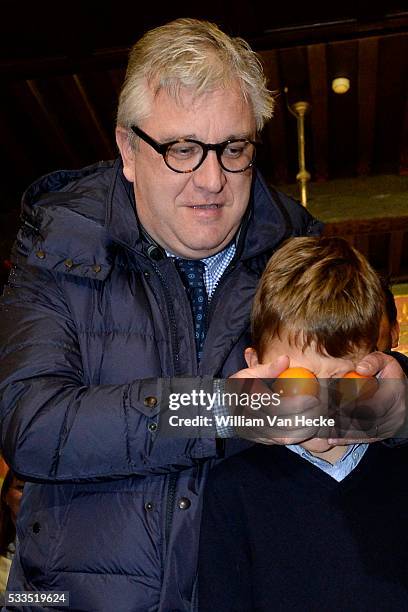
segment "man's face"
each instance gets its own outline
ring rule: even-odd
[[[202,165],[194,172],[183,174],[177,173],[167,167],[162,157],[148,144],[140,139],[136,151],[132,151],[126,144],[125,138],[118,133],[118,144],[121,150],[126,178],[133,183],[138,216],[145,229],[165,249],[183,257],[195,259],[207,257],[221,251],[231,240],[237,231],[249,201],[252,175],[251,169],[235,174],[222,170],[214,151],[210,151]],[[191,138],[207,143],[216,143],[235,138],[254,139],[256,130],[252,109],[243,99],[238,89],[230,88],[207,93],[195,99],[189,90],[183,90],[179,104],[162,89],[154,99],[150,116],[138,126],[160,144],[180,138]]]

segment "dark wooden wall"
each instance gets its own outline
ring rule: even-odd
[[[286,108],[286,103],[306,98],[312,105],[306,121],[307,164],[313,180],[325,180],[340,177],[384,173],[408,173],[408,109],[407,98],[408,72],[408,33],[398,33],[259,51],[272,89],[277,91],[275,116],[263,132],[264,145],[259,162],[268,179],[277,184],[294,181],[297,170],[296,121]],[[123,79],[127,50],[121,50],[113,54],[106,51],[92,61],[74,64],[55,60],[44,66],[29,67],[26,75],[4,74],[0,104],[0,129],[3,145],[0,149],[0,164],[6,180],[3,188],[4,208],[15,207],[17,190],[21,190],[37,176],[60,167],[76,167],[115,156],[114,129],[117,96]],[[350,92],[337,96],[331,89],[331,81],[337,75],[347,75],[351,81]],[[283,91],[286,86],[288,90],[287,97]]]
[[[355,11],[334,22],[310,23],[314,8],[309,6],[309,14],[299,12],[297,25],[288,25],[288,14],[273,12],[260,13],[243,3],[238,3],[241,14],[225,6],[220,13],[194,15],[216,20],[230,33],[246,36],[260,53],[271,88],[277,92],[275,118],[265,127],[259,165],[269,181],[277,185],[294,181],[297,170],[296,122],[285,106],[301,98],[310,101],[311,110],[306,119],[307,165],[313,180],[324,181],[334,178],[385,173],[408,174],[408,14],[400,11],[362,17],[362,9],[355,2]],[[0,73],[1,81],[0,114],[2,194],[0,210],[0,256],[4,258],[15,232],[21,192],[38,176],[58,168],[75,168],[117,155],[114,134],[116,103],[126,64],[129,45],[147,26],[155,25],[156,17],[148,12],[134,24],[118,12],[121,28],[105,19],[104,32],[95,28],[95,14],[85,9],[78,19],[67,7],[65,30],[41,25],[34,5],[27,3],[24,23],[16,19],[8,22],[0,47]],[[350,91],[342,97],[331,92],[331,80],[337,76],[348,76],[351,81]],[[99,19],[109,16],[100,6]],[[65,11],[53,4],[53,11]],[[163,14],[159,21],[166,21],[167,14]],[[23,10],[17,3],[13,11]],[[192,15],[191,10],[178,13]]]

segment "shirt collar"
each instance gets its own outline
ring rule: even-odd
[[[231,242],[230,244],[221,251],[211,256],[201,259],[201,260],[205,265],[210,274],[214,274],[214,271],[218,268],[222,261],[227,258],[232,259],[231,255],[232,256],[235,254],[236,248],[235,242]],[[181,257],[171,252],[166,250],[166,256],[177,259],[181,259]]]

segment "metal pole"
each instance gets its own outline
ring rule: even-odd
[[[295,116],[297,120],[298,146],[298,155],[299,171],[296,178],[300,185],[301,203],[305,208],[307,205],[307,182],[310,181],[311,175],[306,169],[305,158],[305,145],[304,122],[304,117],[310,107],[309,103],[304,101],[301,101],[294,103],[290,109]]]

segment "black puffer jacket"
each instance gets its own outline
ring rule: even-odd
[[[16,473],[33,482],[26,486],[18,528],[19,546],[12,571],[10,588],[71,591],[71,610],[136,612],[190,610],[195,577],[201,493],[206,473],[219,455],[214,439],[169,439],[158,435],[157,421],[161,403],[172,377],[225,377],[245,366],[242,353],[249,342],[249,313],[254,291],[268,257],[288,235],[318,234],[322,227],[294,200],[269,192],[261,178],[255,175],[250,206],[238,243],[237,254],[218,286],[211,302],[209,326],[200,367],[196,362],[190,305],[172,260],[156,249],[150,257],[145,253],[134,211],[133,188],[124,178],[120,161],[99,164],[77,172],[59,172],[42,178],[27,191],[23,203],[23,224],[16,245],[10,283],[1,302],[1,412],[3,453]],[[227,454],[243,448],[244,442],[232,441],[226,444]]]

